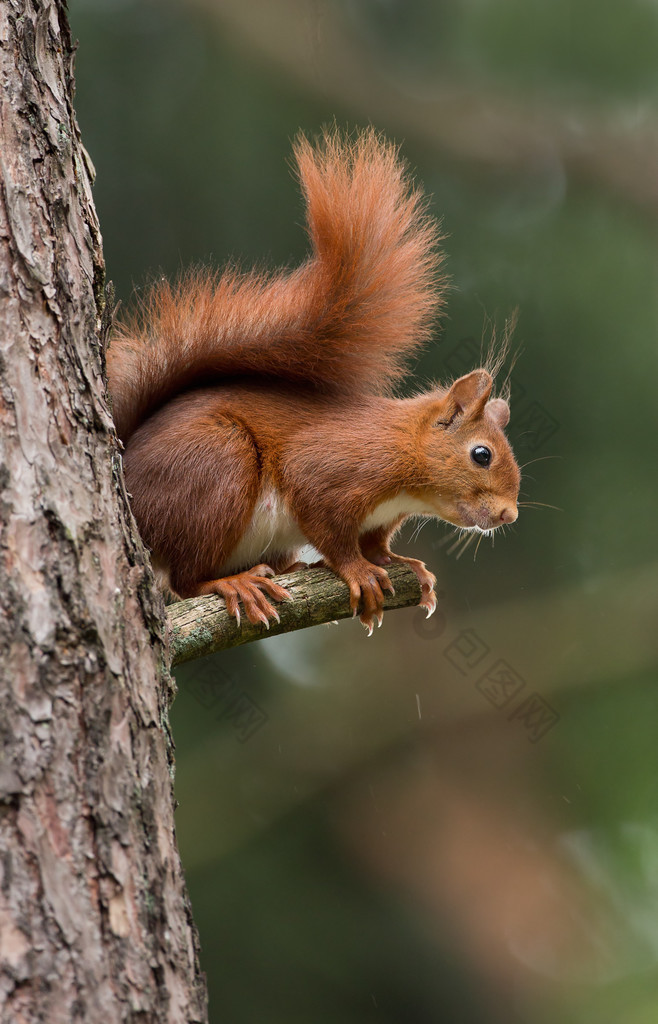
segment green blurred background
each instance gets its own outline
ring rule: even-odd
[[[432,522],[414,540],[408,527],[398,549],[423,556],[439,576],[440,609],[428,623],[417,610],[392,613],[370,641],[353,621],[268,640],[181,668],[172,722],[177,748],[178,836],[200,934],[213,1022],[285,1024],[352,1022],[508,1021],[649,1024],[658,1020],[658,818],[657,555],[652,553],[656,502],[656,222],[658,211],[658,6],[644,2],[441,0],[70,0],[72,31],[79,37],[77,110],[83,138],[98,172],[95,190],[109,275],[125,303],[153,272],[172,274],[190,262],[295,263],[305,254],[301,202],[289,168],[290,142],[300,127],[313,135],[323,124],[374,125],[399,142],[443,221],[453,286],[447,319],[416,368],[416,382],[455,375],[476,364],[482,339],[519,306],[510,435],[524,470],[523,499],[560,508],[527,507],[506,535],[457,560],[448,528]]]

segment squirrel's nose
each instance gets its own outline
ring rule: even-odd
[[[516,507],[512,508],[507,506],[500,514],[500,519],[501,523],[508,524],[515,522],[518,517],[518,511]]]

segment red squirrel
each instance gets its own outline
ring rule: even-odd
[[[239,623],[241,601],[250,622],[279,618],[273,603],[291,595],[270,577],[297,566],[301,547],[310,544],[349,587],[351,606],[371,635],[375,619],[381,626],[384,592],[393,590],[385,565],[407,563],[419,577],[427,615],[435,610],[434,577],[421,561],[392,553],[389,543],[408,516],[434,516],[467,530],[487,531],[516,520],[520,473],[504,431],[510,417],[507,401],[491,397],[493,377],[484,367],[412,398],[395,397],[391,388],[403,375],[405,361],[429,338],[431,321],[443,303],[439,230],[420,191],[413,186],[395,147],[370,129],[350,139],[334,129],[313,144],[301,136],[293,148],[305,204],[311,254],[299,268],[268,273],[194,271],[175,283],[156,282],[132,318],[118,326],[107,353],[108,381],[117,433],[125,446],[124,473],[138,528],[172,591],[182,598],[218,593]]]

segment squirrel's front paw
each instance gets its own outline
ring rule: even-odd
[[[415,573],[420,583],[422,596],[419,605],[427,610],[427,619],[433,614],[437,606],[437,601],[434,589],[436,582],[436,577],[428,570],[423,562],[416,559],[406,558],[404,560]]]
[[[280,622],[279,614],[262,591],[277,601],[292,600],[292,595],[285,589],[267,577],[275,575],[271,567],[261,564],[248,571],[205,583],[199,590],[199,594],[216,593],[224,598],[228,612],[240,623],[240,613],[239,602],[242,602],[248,620],[253,624],[263,623],[269,630],[270,618]]]
[[[437,601],[434,589],[436,582],[436,577],[429,571],[421,560],[395,554],[386,547],[372,550],[371,556],[379,565],[402,564],[408,565],[418,578],[421,588],[421,598],[418,605],[426,609],[428,618],[433,614],[437,606]]]
[[[394,595],[395,591],[386,570],[370,563],[364,559],[340,568],[340,574],[347,584],[350,591],[350,604],[355,617],[361,604],[360,620],[366,629],[369,637],[373,632],[375,619],[381,627],[383,616],[384,590]]]

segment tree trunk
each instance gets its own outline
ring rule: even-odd
[[[198,966],[197,943],[174,836],[171,745],[166,717],[173,687],[165,666],[161,605],[122,489],[120,461],[104,396],[101,324],[104,271],[100,236],[90,190],[90,163],[81,144],[72,105],[72,48],[64,0],[4,0],[0,5],[0,477],[3,492],[0,507],[0,1020],[10,1022],[205,1021],[205,990]]]

